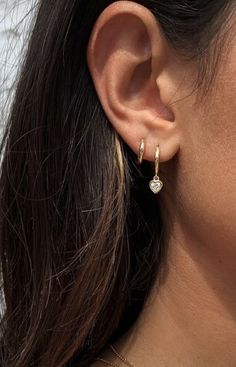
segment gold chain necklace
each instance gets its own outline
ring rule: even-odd
[[[125,364],[130,367],[135,367],[132,363],[128,361],[125,357],[120,354],[119,353],[115,347],[111,344],[109,344],[109,346],[115,355]],[[95,359],[100,361],[110,366],[115,367],[119,367],[118,365],[112,362],[110,362],[102,358],[99,357],[95,358]]]

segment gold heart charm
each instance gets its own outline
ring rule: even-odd
[[[155,194],[159,193],[163,186],[162,180],[161,182],[159,179],[154,179],[149,182],[149,186],[153,193]]]

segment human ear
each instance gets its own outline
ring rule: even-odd
[[[146,7],[131,1],[117,1],[105,8],[98,18],[93,28],[87,48],[87,62],[98,95],[106,115],[118,133],[137,155],[141,138],[145,139],[145,150],[143,159],[153,162],[156,145],[160,144],[160,161],[170,160],[177,152],[179,148],[179,130],[174,111],[167,105],[173,94],[175,85],[172,79],[173,70],[172,51],[155,16]]]

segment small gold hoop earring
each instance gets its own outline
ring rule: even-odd
[[[139,152],[138,157],[138,163],[141,164],[143,160],[143,156],[145,147],[144,139],[142,138],[140,142]]]
[[[159,144],[158,144],[155,151],[155,174],[153,178],[154,179],[149,182],[149,186],[152,192],[155,194],[159,193],[163,186],[163,182],[160,180],[158,175],[159,169],[160,155],[160,151]]]

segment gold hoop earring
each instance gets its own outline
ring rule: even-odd
[[[155,174],[153,178],[154,179],[149,182],[149,186],[152,192],[155,194],[159,193],[163,186],[163,182],[159,179],[158,173],[159,169],[160,153],[159,144],[158,144],[155,151]]]
[[[143,156],[145,147],[144,139],[142,138],[140,142],[139,152],[138,157],[138,163],[141,164],[143,160]]]

